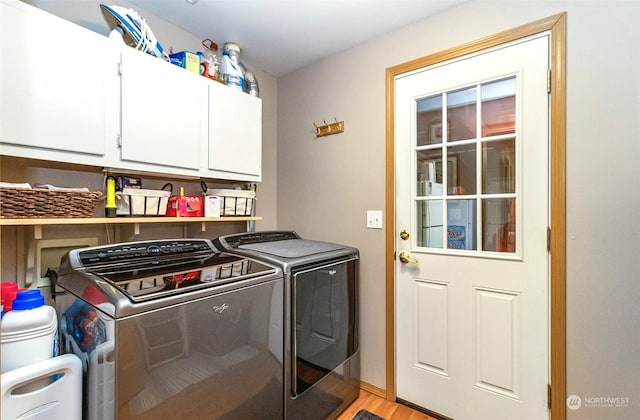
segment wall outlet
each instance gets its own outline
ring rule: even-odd
[[[383,225],[382,224],[382,220],[383,212],[381,211],[375,210],[369,210],[371,211],[367,211],[367,228],[380,229],[382,229]]]
[[[31,246],[35,247],[34,253],[35,257],[34,266],[30,261],[28,269],[33,270],[31,275],[27,276],[24,287],[31,287],[34,277],[38,287],[46,287],[50,285],[50,279],[45,277],[48,267],[57,271],[62,257],[66,252],[73,249],[98,245],[98,238],[92,237],[90,238],[47,239],[42,239],[36,240]]]

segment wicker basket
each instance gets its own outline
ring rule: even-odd
[[[92,217],[96,206],[102,195],[100,191],[90,192],[61,191],[42,189],[0,188],[0,217],[5,218],[83,218]]]

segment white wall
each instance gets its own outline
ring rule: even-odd
[[[640,211],[640,176],[636,162],[640,156],[640,125],[637,115],[640,105],[640,78],[636,75],[640,60],[640,25],[640,2],[574,1],[474,1],[321,61],[278,79],[278,227],[295,229],[304,237],[347,243],[361,249],[360,317],[362,358],[362,380],[383,389],[385,385],[384,231],[365,229],[366,209],[384,209],[385,157],[385,68],[565,11],[568,12],[567,56],[567,303],[568,395],[575,394],[583,398],[583,407],[576,411],[568,410],[568,419],[634,419],[640,411],[640,340],[636,321],[640,318],[640,258],[640,229],[635,221]],[[334,119],[345,120],[345,133],[316,140],[313,124]],[[628,397],[628,407],[585,407],[588,398]]]

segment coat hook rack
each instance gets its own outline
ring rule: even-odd
[[[318,125],[314,122],[313,124],[316,129],[316,137],[323,137],[344,132],[344,121],[339,121],[334,117],[335,122],[331,123],[328,123],[323,119],[324,125]]]

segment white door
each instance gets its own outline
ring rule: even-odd
[[[547,82],[549,63],[549,35],[531,38],[399,76],[395,79],[396,215],[396,252],[405,262],[396,261],[396,397],[454,419],[548,419],[547,390],[549,363],[549,308],[547,230],[549,215],[548,158],[549,116]]]

